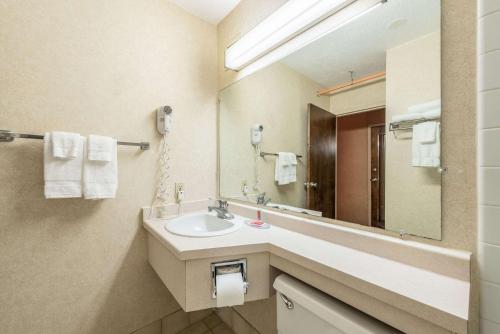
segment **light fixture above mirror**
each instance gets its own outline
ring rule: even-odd
[[[225,56],[225,67],[232,70],[245,70],[249,74],[286,56],[355,19],[388,0],[318,0],[312,1],[290,0],[231,46],[226,49]]]

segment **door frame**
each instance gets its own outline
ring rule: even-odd
[[[369,169],[368,167],[367,183],[369,196],[368,207],[368,218],[369,226],[373,226],[372,223],[372,217],[371,213],[372,209],[371,185],[371,142],[372,128],[375,127],[379,127],[383,126],[386,127],[386,123],[381,123],[379,124],[375,124],[368,126],[368,159],[370,167]]]
[[[387,111],[387,105],[382,105],[371,107],[363,109],[346,112],[340,114],[336,114],[332,112],[337,118],[337,119],[345,116],[349,116],[355,114],[383,110]],[[338,209],[338,191],[337,187],[338,183],[338,164],[339,158],[337,153],[335,161],[335,200],[334,204],[335,212],[335,219],[337,219]],[[370,149],[371,127],[374,126],[380,126],[385,125],[387,133],[387,118],[385,123],[377,124],[369,126],[368,141],[368,160],[370,157]],[[368,226],[372,227],[371,214],[371,197],[370,195],[368,206],[368,220],[369,224]],[[368,191],[371,191],[371,185],[370,178],[371,180],[370,168],[368,171]],[[338,153],[338,139],[335,143],[335,149]],[[336,135],[338,135],[338,122],[336,122]],[[308,126],[309,129],[309,123]]]

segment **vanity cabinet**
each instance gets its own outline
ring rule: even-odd
[[[245,302],[269,298],[271,295],[271,278],[269,260],[269,253],[265,252],[250,254],[243,254],[219,257],[211,257],[199,259],[185,260],[181,260],[152,234],[148,234],[148,242],[149,262],[181,307],[187,312],[216,307],[216,299],[212,299],[212,288],[211,263],[218,262],[242,259],[246,259],[247,263],[247,277],[249,284],[245,298]]]

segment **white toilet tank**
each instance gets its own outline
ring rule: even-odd
[[[401,332],[329,296],[314,288],[304,283],[285,274],[282,274],[275,279],[273,287],[277,290],[277,326],[279,334],[371,334],[394,333],[401,333]]]

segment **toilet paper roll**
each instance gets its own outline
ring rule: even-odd
[[[242,305],[244,302],[244,284],[242,275],[239,271],[238,273],[225,274],[216,276],[216,301],[217,307],[231,306],[236,305]]]

